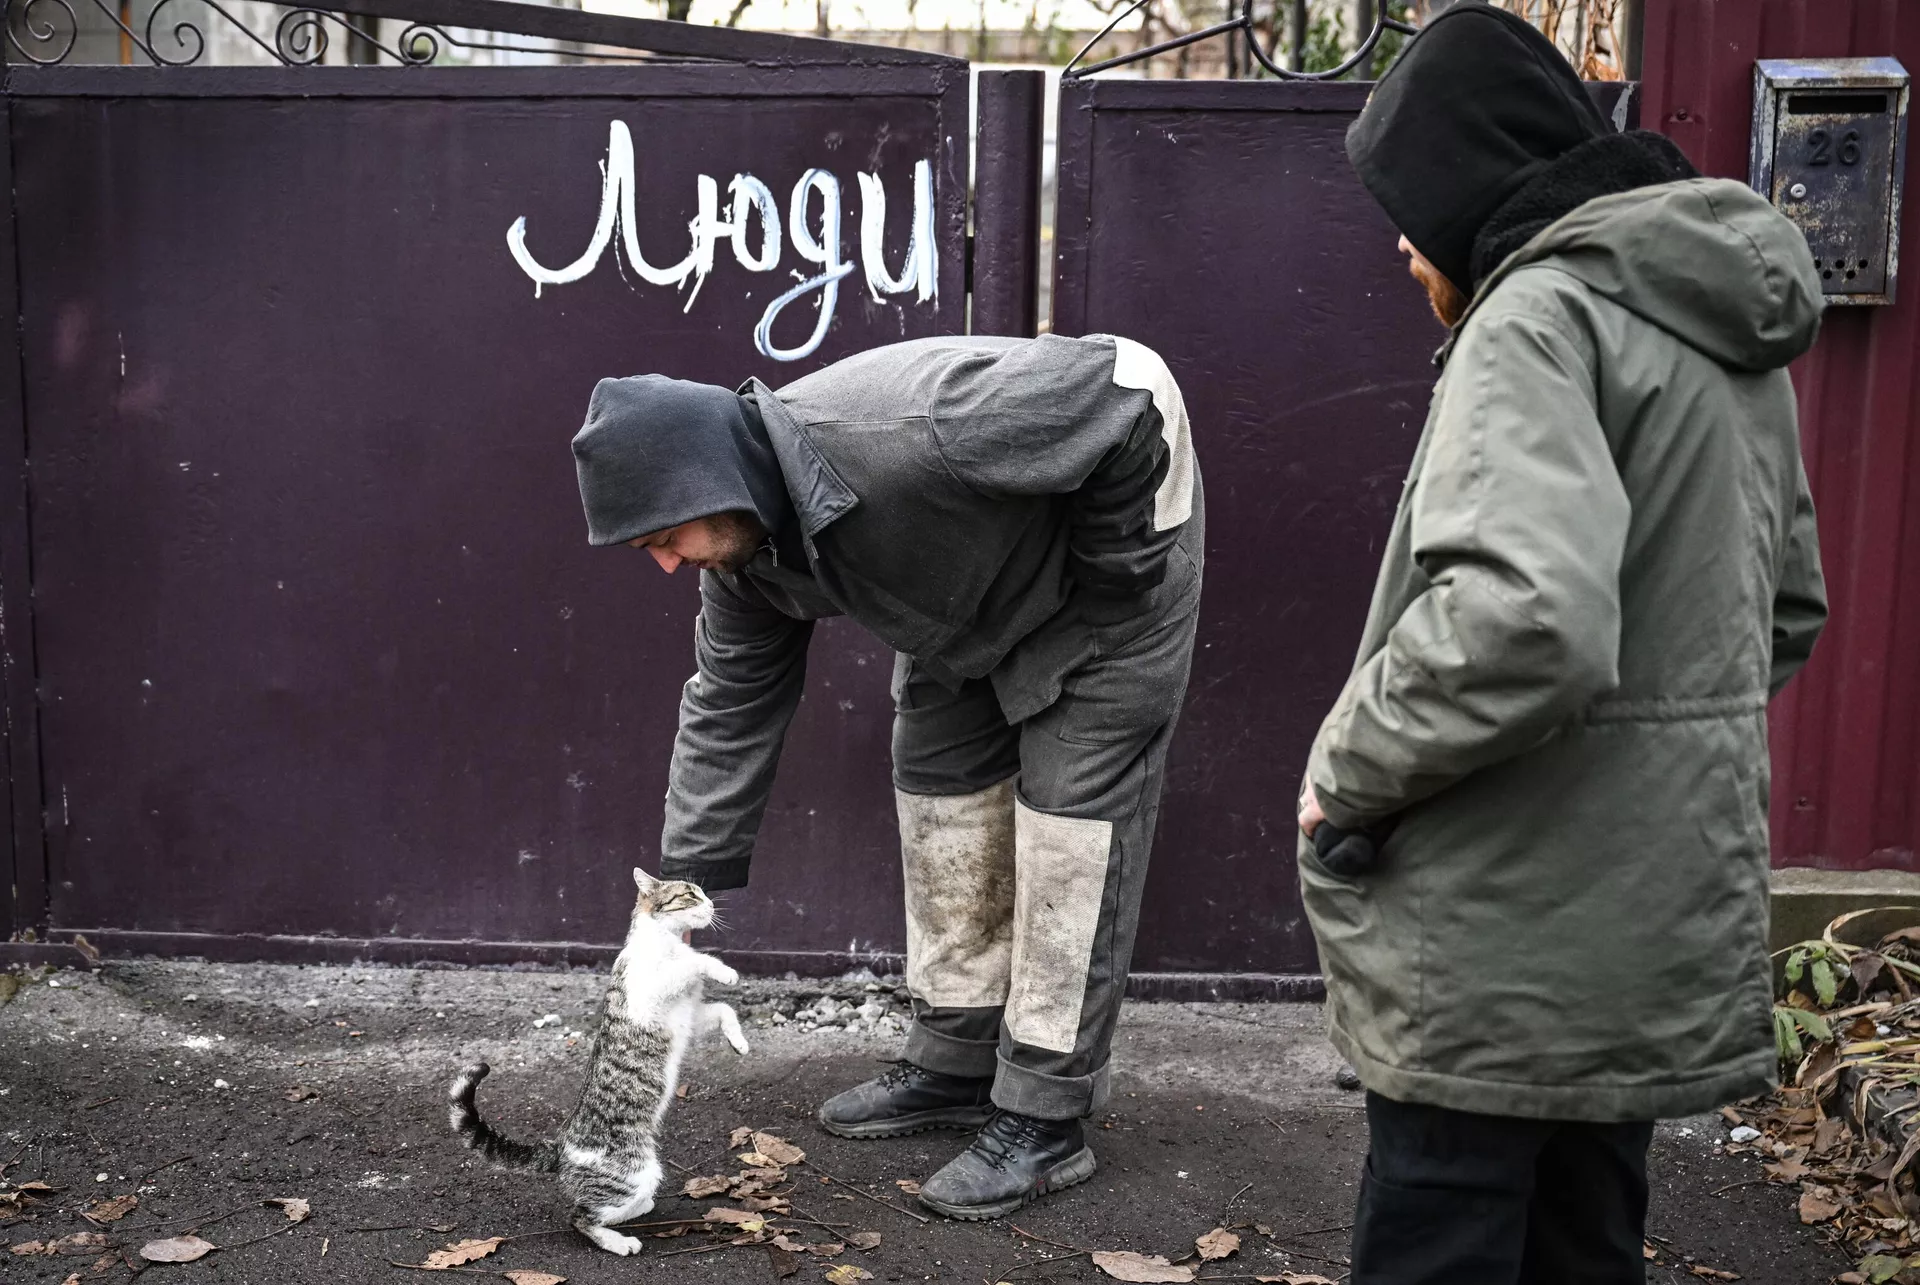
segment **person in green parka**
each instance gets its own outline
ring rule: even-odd
[[[1768,702],[1807,660],[1827,611],[1788,365],[1815,342],[1822,288],[1801,232],[1740,182],[1704,178],[1660,135],[1612,130],[1554,46],[1514,15],[1464,1],[1431,21],[1377,87],[1346,139],[1351,161],[1391,219],[1449,334],[1436,362],[1442,371],[1385,552],[1355,669],[1315,738],[1301,795],[1300,881],[1326,974],[1331,1037],[1368,1089],[1370,1141],[1353,1247],[1353,1285],[1640,1284],[1651,1123],[1763,1092],[1776,1081],[1768,958]]]

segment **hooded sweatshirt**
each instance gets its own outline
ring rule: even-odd
[[[723,388],[652,374],[599,381],[592,395],[585,423],[572,442],[591,545],[611,546],[721,512],[751,512],[770,533],[790,527],[793,512],[770,440],[753,398]]]
[[[799,700],[812,621],[844,613],[949,688],[988,678],[1008,723],[1022,722],[1059,698],[1064,677],[1096,652],[1098,629],[1109,639],[1195,605],[1202,557],[1202,500],[1183,401],[1164,361],[1124,337],[938,337],[863,351],[775,390],[752,380],[738,392],[651,376],[600,382],[574,449],[591,542],[609,545],[718,511],[752,510],[775,537],[738,573],[702,572],[695,675],[683,691],[662,836],[662,873],[716,890],[743,885],[787,726]]]
[[[1330,1033],[1370,1089],[1390,1098],[1483,1113],[1599,1122],[1686,1115],[1766,1089],[1775,1077],[1768,961],[1767,701],[1807,659],[1826,613],[1812,505],[1800,458],[1793,391],[1784,367],[1814,342],[1821,308],[1820,284],[1799,230],[1741,183],[1695,178],[1590,199],[1548,225],[1493,268],[1452,337],[1381,569],[1355,669],[1313,744],[1307,773],[1332,824],[1387,831],[1373,872],[1337,878],[1301,844],[1301,884],[1328,980]]]
[[[1382,78],[1345,138],[1348,154],[1360,178],[1407,240],[1466,295],[1475,285],[1472,263],[1475,240],[1487,219],[1542,168],[1582,144],[1612,132],[1564,58],[1546,38],[1520,17],[1473,0],[1464,0],[1431,19]]]

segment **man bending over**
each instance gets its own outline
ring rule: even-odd
[[[1079,1123],[1107,1097],[1110,1045],[1127,974],[1169,742],[1187,683],[1203,564],[1203,503],[1181,394],[1159,356],[1126,338],[932,338],[858,354],[774,391],[753,379],[736,391],[653,376],[601,381],[573,445],[592,544],[643,548],[669,574],[685,563],[701,569],[696,674],[685,684],[666,800],[661,873],[717,890],[743,886],[787,726],[800,699],[813,621],[844,613],[895,649],[893,763],[904,870],[909,988],[915,1015],[901,1062],[822,1106],[821,1125],[843,1138],[893,1137],[936,1127],[978,1128],[971,1146],[922,1185],[921,1202],[951,1218],[990,1219],[1092,1175],[1096,1164]]]

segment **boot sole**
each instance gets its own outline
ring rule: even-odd
[[[842,1138],[858,1140],[884,1139],[909,1136],[938,1129],[963,1129],[976,1130],[984,1126],[992,1116],[993,1108],[990,1104],[974,1107],[944,1108],[881,1120],[850,1124],[831,1121],[823,1114],[817,1117],[819,1125],[829,1133]]]
[[[929,1198],[923,1193],[918,1197],[923,1206],[946,1217],[961,1221],[988,1221],[1017,1211],[1040,1197],[1078,1184],[1091,1178],[1097,1170],[1097,1161],[1090,1148],[1084,1146],[1081,1151],[1051,1167],[1032,1187],[1022,1194],[990,1205],[964,1206],[952,1205]]]

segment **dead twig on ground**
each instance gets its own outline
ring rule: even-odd
[[[143,1182],[161,1172],[193,1158],[192,1153],[184,1154],[146,1171],[139,1175],[139,1181]]]
[[[1093,1250],[1077,1246],[1055,1242],[1026,1231],[1013,1224],[1009,1223],[1010,1229],[1023,1238],[1056,1248],[1072,1251],[1081,1254],[1092,1254]]]
[[[1765,1178],[1758,1178],[1731,1183],[1716,1189],[1709,1194],[1717,1198],[1726,1192],[1741,1188],[1759,1185],[1765,1185],[1769,1180]]]
[[[1003,1281],[1009,1278],[1015,1273],[1030,1267],[1048,1265],[1067,1262],[1090,1256],[1090,1251],[1075,1251],[1077,1252],[1057,1256],[1037,1259],[1015,1264],[997,1274],[991,1279],[996,1282]]]
[[[786,1215],[782,1215],[783,1218],[795,1218],[814,1225],[831,1229],[841,1229],[855,1226],[856,1224],[827,1222],[813,1217],[801,1211],[789,1201],[790,1212]]]
[[[243,1241],[217,1247],[223,1252],[226,1252],[272,1238],[292,1230],[301,1224],[290,1222],[271,1232]]]
[[[344,1229],[349,1233],[383,1232],[401,1230],[412,1230],[429,1231],[441,1234],[449,1233],[457,1229],[458,1223],[445,1225],[406,1224],[382,1226],[359,1227]]]
[[[924,1226],[932,1221],[930,1217],[916,1213],[893,1204],[889,1201],[865,1191],[854,1185],[844,1181],[822,1169],[809,1158],[801,1163],[830,1182],[843,1187],[857,1195],[912,1219]]]
[[[217,1224],[246,1211],[263,1207],[261,1201],[253,1201],[222,1214],[211,1216],[187,1216],[139,1224],[122,1224],[117,1227],[116,1231],[143,1231],[164,1227],[186,1224],[191,1224],[196,1227],[205,1227]]]
[[[665,1251],[655,1255],[660,1258],[685,1254],[692,1254],[713,1252],[730,1248],[747,1247],[754,1244],[764,1244],[768,1242],[754,1242],[750,1241],[745,1244],[736,1246],[731,1240],[703,1246],[697,1246]]]

